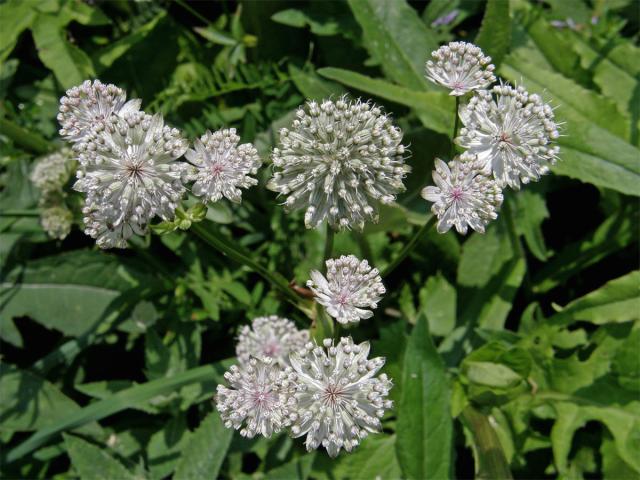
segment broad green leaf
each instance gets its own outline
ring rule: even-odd
[[[309,72],[299,69],[294,64],[289,64],[289,73],[294,83],[300,92],[308,99],[320,101],[327,98],[338,98],[346,92],[339,84],[322,79],[313,71]]]
[[[96,329],[100,322],[113,320],[124,311],[134,307],[142,296],[161,290],[157,276],[140,262],[122,259],[105,253],[81,250],[69,252],[28,262],[24,268],[20,267],[9,273],[0,284],[0,332],[4,331],[6,323],[14,317],[26,315],[45,326],[58,330],[69,336],[78,336]]]
[[[539,260],[544,261],[550,256],[550,252],[548,252],[542,232],[541,226],[543,222],[549,215],[543,194],[530,190],[525,190],[514,196],[517,222],[516,223],[516,228],[519,234],[523,235],[526,243],[532,254]]]
[[[318,74],[339,82],[347,86],[385,99],[415,109],[417,114],[424,126],[438,132],[450,135],[453,129],[455,106],[455,100],[445,93],[437,92],[426,92],[398,86],[380,79],[374,79],[352,71],[335,68],[323,68],[318,70]]]
[[[179,462],[176,467],[175,478],[189,480],[189,479],[198,480],[204,478],[217,478],[219,470],[231,442],[234,430],[224,426],[217,412],[211,412],[202,422],[196,431],[192,434],[190,439],[185,445]]]
[[[451,478],[452,472],[451,457],[453,428],[450,413],[450,389],[444,364],[435,347],[428,331],[428,324],[425,316],[421,314],[410,336],[405,353],[402,396],[397,409],[397,429],[396,453],[404,477],[412,479],[439,478],[437,479]]]
[[[124,480],[135,480],[137,477],[128,470],[117,460],[112,457],[105,448],[101,448],[75,436],[64,434],[65,446],[74,469],[79,476],[81,480],[111,480],[115,479]]]
[[[23,432],[37,430],[66,417],[70,414],[79,412],[80,408],[75,402],[61,392],[57,387],[46,380],[28,371],[15,368],[6,364],[0,364],[0,417],[2,421],[0,432]],[[100,433],[100,428],[94,424],[79,430],[88,433]]]
[[[426,27],[419,17],[416,11],[404,0],[396,0],[392,2],[385,0],[349,0],[349,5],[357,21],[363,29],[365,45],[373,58],[378,62],[388,78],[399,84],[419,91],[437,88],[425,79],[424,74],[425,63],[431,52],[436,49],[438,45],[433,32]]]
[[[144,40],[149,34],[165,16],[165,12],[163,11],[145,24],[137,28],[130,34],[113,42],[95,54],[92,59],[94,64],[98,70],[103,70],[111,66],[114,62],[128,51],[135,45]]]
[[[191,437],[191,432],[187,429],[185,414],[179,414],[168,421],[163,428],[154,433],[151,437],[147,449],[148,461],[147,465],[152,477],[160,479],[165,478],[172,474],[180,460],[180,453]]]
[[[494,64],[498,66],[508,51],[511,43],[511,23],[508,0],[488,0],[480,29],[475,39],[475,44],[482,48],[485,54],[490,55]]]
[[[577,321],[586,321],[596,324],[623,322],[640,319],[640,271],[634,271],[626,275],[610,281],[598,289],[586,295],[571,302],[560,311],[549,320],[555,323],[565,324]]]
[[[561,75],[533,65],[522,54],[518,55],[511,54],[503,63],[501,71],[507,78],[524,84],[529,91],[544,93],[550,98],[553,105],[558,105],[557,114],[558,120],[564,122],[562,135],[558,141],[561,147],[560,160],[553,170],[557,173],[627,194],[640,195],[640,164],[637,160],[640,156],[640,150],[625,141],[628,129],[626,121],[620,122],[620,116],[615,106],[606,110],[599,106],[608,101],[581,87],[571,80]]]
[[[68,42],[63,26],[58,23],[56,14],[40,14],[36,19],[33,25],[32,31],[39,57],[46,66],[53,71],[58,81],[65,88],[69,88],[95,76],[95,72],[90,59],[82,50]]]
[[[589,266],[624,248],[638,239],[639,232],[637,212],[634,203],[620,208],[616,214],[607,218],[595,231],[589,238],[567,246],[551,259],[533,278],[533,291],[539,293],[543,293],[562,284],[568,279],[576,275]]]
[[[390,479],[401,478],[402,474],[396,455],[395,442],[396,444],[396,435],[390,435],[386,433],[369,435],[353,452],[339,459],[338,464],[330,472],[338,478],[347,478],[355,480],[369,480],[377,477],[381,478]]]
[[[509,388],[517,386],[522,380],[521,376],[505,365],[491,362],[482,362],[473,361],[465,363],[465,374],[469,381],[484,386],[500,388]]]
[[[21,0],[10,0],[0,4],[0,33],[1,37],[0,48],[0,63],[4,62],[10,54],[15,46],[20,35],[25,30],[30,28],[37,15],[37,11],[33,8],[33,4],[29,2]]]
[[[111,415],[129,408],[134,408],[158,396],[168,394],[185,386],[200,385],[206,390],[208,395],[213,395],[216,386],[223,377],[224,372],[231,362],[227,360],[215,364],[202,366],[192,369],[169,378],[165,378],[149,382],[120,391],[111,396],[97,402],[92,403],[76,412],[69,412],[62,418],[50,423],[13,449],[9,451],[3,451],[0,455],[2,462],[11,463],[21,458],[36,449],[61,432],[76,428],[91,422],[100,420]]]
[[[319,3],[312,2],[303,9],[291,8],[280,11],[271,16],[271,20],[278,23],[292,27],[301,28],[309,27],[312,33],[321,36],[325,36],[342,35],[347,38],[354,38],[357,31],[357,27],[347,7],[341,2],[325,2]]]
[[[316,457],[316,452],[310,452],[285,464],[270,470],[265,475],[265,480],[306,480],[309,476],[313,464]]]
[[[421,308],[421,312],[426,315],[429,325],[429,330],[433,335],[444,336],[451,332],[455,326],[456,320],[456,289],[440,274],[428,278],[426,285],[421,289],[419,295]]]
[[[610,434],[606,434],[603,439],[601,444],[600,451],[602,458],[602,468],[603,478],[606,480],[636,480],[639,474],[635,471],[621,458],[616,449],[615,444]]]

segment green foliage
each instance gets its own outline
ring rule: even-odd
[[[632,1],[431,0],[425,3],[402,0],[187,2],[7,1],[0,3],[0,179],[0,469],[2,478],[285,479],[457,478],[474,474],[478,478],[637,478],[640,474],[640,294],[638,197],[640,193],[640,69],[637,16]],[[455,40],[476,42],[494,59],[499,76],[541,95],[562,122],[559,163],[539,183],[507,192],[499,217],[483,235],[428,232],[405,261],[384,280],[387,291],[372,319],[339,330],[359,341],[370,340],[372,356],[386,357],[383,370],[393,381],[393,407],[382,420],[382,433],[370,433],[353,452],[330,459],[323,450],[307,452],[304,443],[282,434],[249,440],[224,426],[211,401],[234,357],[237,332],[253,318],[277,313],[308,329],[316,314],[304,288],[310,270],[321,268],[324,232],[304,229],[301,214],[285,214],[278,198],[264,188],[270,173],[270,151],[304,99],[371,98],[403,129],[411,170],[397,203],[381,207],[379,224],[335,234],[334,255],[356,254],[383,271],[430,216],[419,191],[430,182],[434,158],[451,158],[456,99],[424,78],[424,63],[439,44]],[[82,232],[81,197],[67,184],[64,201],[75,211],[73,232],[63,242],[48,239],[38,220],[39,194],[28,178],[38,156],[62,147],[56,117],[59,99],[67,88],[94,77],[120,86],[191,139],[220,128],[236,128],[243,142],[254,142],[266,166],[258,173],[259,185],[243,193],[243,202],[204,205],[187,198],[172,221],[157,222],[126,251],[100,252]]]

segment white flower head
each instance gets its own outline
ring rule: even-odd
[[[117,211],[107,205],[98,205],[94,203],[92,204],[86,204],[82,210],[83,214],[84,232],[96,241],[97,246],[103,249],[118,248],[126,248],[128,239],[135,234],[140,235],[144,235],[146,230],[139,227],[137,223],[124,219],[118,222],[119,216]]]
[[[295,376],[290,369],[283,370],[274,362],[270,359],[260,360],[252,358],[247,362],[238,366],[234,365],[223,375],[231,387],[218,385],[215,400],[217,408],[226,427],[240,430],[240,434],[245,437],[251,438],[258,434],[268,437],[289,426],[296,417],[295,401],[293,397]]]
[[[353,255],[326,260],[327,273],[326,278],[318,271],[310,271],[311,280],[307,281],[307,285],[313,292],[318,303],[324,306],[328,314],[342,324],[353,322],[358,322],[362,319],[367,319],[373,316],[371,309],[377,308],[377,303],[385,292],[378,270],[370,266],[366,260],[361,261]]]
[[[194,143],[195,149],[188,150],[185,155],[188,160],[197,167],[197,171],[192,191],[194,195],[204,197],[207,202],[218,202],[223,196],[234,202],[240,203],[242,193],[240,188],[247,188],[257,185],[258,181],[249,175],[256,174],[262,162],[255,147],[250,144],[238,145],[240,138],[236,133],[236,129],[225,129],[212,133],[208,130],[200,139],[196,139]]]
[[[123,246],[121,241],[136,233],[145,232],[149,221],[157,215],[164,220],[172,219],[178,203],[186,190],[183,181],[187,178],[188,163],[175,161],[187,150],[187,143],[180,135],[179,131],[164,125],[161,115],[150,116],[141,111],[122,116],[113,116],[103,125],[98,125],[83,142],[75,146],[80,164],[74,189],[87,194],[86,200],[87,210],[91,213],[87,233],[95,237],[106,228],[107,237],[112,238],[111,232],[117,232],[117,246]],[[106,222],[101,228],[94,222]],[[103,242],[106,247],[112,240]]]
[[[57,118],[62,127],[59,132],[62,137],[73,143],[83,141],[96,125],[105,124],[113,114],[124,115],[139,110],[142,101],[136,98],[126,102],[126,91],[112,84],[104,84],[98,80],[87,80],[80,85],[67,90],[66,95],[60,99],[59,113]]]
[[[434,186],[426,186],[420,194],[428,201],[433,202],[432,211],[438,218],[437,229],[439,233],[446,233],[453,225],[460,234],[466,234],[469,227],[484,234],[486,224],[497,218],[497,211],[503,200],[502,192],[496,181],[483,173],[474,155],[464,152],[461,156],[447,164],[440,159],[436,159],[435,169],[433,173]]]
[[[493,73],[494,67],[489,56],[485,56],[480,48],[470,43],[464,42],[452,42],[431,53],[434,60],[427,61],[425,69],[427,78],[433,82],[451,90],[450,95],[460,96],[474,90],[484,89],[497,80]]]
[[[324,348],[309,342],[304,349],[291,355],[292,368],[297,375],[297,390],[296,396],[298,415],[291,428],[294,437],[306,435],[306,446],[309,451],[323,445],[331,457],[336,457],[341,449],[351,452],[370,432],[380,431],[383,413],[392,407],[392,402],[386,398],[393,384],[386,374],[376,375],[385,363],[385,359],[381,357],[368,359],[370,347],[368,341],[356,345],[350,337],[342,337],[336,346],[331,339],[324,339]]]
[[[302,348],[309,341],[309,331],[297,329],[292,321],[273,315],[268,317],[258,317],[253,320],[251,326],[244,325],[240,331],[236,347],[236,354],[241,363],[247,362],[251,357],[260,358],[271,358],[283,367],[289,366],[289,354]]]
[[[492,88],[493,97],[490,92],[479,92],[471,98],[468,104],[461,107],[459,114],[464,126],[455,142],[477,156],[482,165],[485,173],[492,174],[502,187],[507,186],[516,189],[520,189],[520,183],[526,183],[537,180],[549,171],[549,166],[556,163],[560,148],[552,144],[559,136],[558,125],[555,121],[553,109],[549,105],[544,103],[539,95],[529,93],[521,86],[514,88],[505,84]]]
[[[283,128],[280,132],[280,146],[273,151],[274,174],[267,187],[287,197],[284,205],[286,210],[305,209],[305,225],[309,228],[317,227],[326,219],[334,229],[355,228],[362,229],[366,221],[377,221],[377,203],[389,204],[394,201],[398,193],[404,191],[403,179],[411,168],[404,163],[405,148],[402,144],[402,133],[378,107],[366,102],[350,101],[343,97],[336,101],[324,100],[320,103],[310,101],[298,110],[291,129]]]
[[[40,220],[42,227],[49,237],[62,240],[70,233],[73,220],[72,212],[66,207],[61,205],[46,208],[41,211]]]
[[[40,190],[43,195],[46,195],[60,191],[65,185],[69,179],[74,169],[74,161],[71,150],[66,147],[56,152],[47,155],[37,160],[30,175],[31,182]]]

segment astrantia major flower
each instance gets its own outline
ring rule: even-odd
[[[497,211],[503,200],[501,189],[493,178],[483,174],[474,155],[465,153],[448,164],[437,158],[433,178],[436,186],[426,186],[420,194],[427,200],[433,202],[432,211],[438,218],[437,229],[439,233],[446,233],[453,225],[460,234],[466,234],[469,227],[484,234],[486,224],[497,218]]]
[[[194,140],[194,149],[187,150],[185,157],[198,168],[192,190],[194,195],[204,197],[207,202],[216,202],[224,196],[235,203],[240,203],[242,193],[240,188],[248,188],[259,183],[249,175],[256,174],[261,164],[261,160],[254,146],[250,144],[238,145],[240,138],[236,133],[236,129],[226,129],[212,133],[208,131],[199,139]]]
[[[404,191],[403,178],[410,169],[404,162],[405,147],[401,143],[403,134],[377,106],[358,101],[350,101],[343,98],[336,101],[325,100],[320,103],[309,101],[305,107],[298,110],[291,130],[285,128],[280,131],[280,146],[273,150],[274,175],[267,187],[287,197],[284,205],[287,210],[305,209],[305,225],[309,228],[317,227],[326,219],[333,228],[363,228],[365,221],[377,221],[377,202],[387,204],[392,202],[398,193]]]
[[[60,101],[59,113],[57,118],[62,127],[59,132],[62,137],[71,142],[83,141],[96,125],[105,124],[113,114],[124,115],[139,110],[141,102],[138,98],[126,102],[126,91],[112,84],[104,84],[98,80],[86,80],[85,82],[68,90]]]
[[[251,438],[258,434],[268,437],[280,431],[291,424],[292,420],[296,418],[295,401],[293,394],[294,387],[292,380],[296,378],[289,368],[284,370],[270,359],[259,360],[252,358],[245,363],[238,366],[234,365],[223,375],[231,387],[218,385],[215,400],[217,408],[226,427],[240,430],[240,435]]]
[[[551,144],[559,137],[558,126],[555,121],[553,109],[549,105],[544,103],[539,95],[528,93],[522,86],[515,88],[504,84],[492,89],[494,96],[489,92],[478,92],[466,106],[461,107],[459,114],[464,126],[455,142],[477,156],[483,167],[485,173],[492,174],[502,187],[509,186],[518,190],[521,184],[539,180],[540,176],[549,172],[549,166],[556,163],[560,147]]]
[[[68,208],[63,205],[59,205],[46,208],[41,211],[40,218],[40,222],[43,228],[49,237],[62,240],[70,233],[72,225],[73,217],[72,213]]]
[[[180,135],[179,131],[164,125],[161,115],[150,116],[141,111],[122,116],[113,116],[103,125],[98,125],[85,141],[75,146],[80,164],[74,189],[86,193],[87,216],[85,220],[88,234],[96,238],[102,237],[106,239],[100,246],[107,248],[111,246],[126,246],[126,240],[134,233],[143,233],[151,219],[158,214],[164,221],[173,218],[176,207],[185,190],[183,183],[189,164],[174,161],[185,153],[188,144]]]
[[[39,159],[35,164],[30,176],[31,182],[40,190],[43,195],[46,195],[60,191],[68,181],[72,173],[75,163],[73,159],[71,150],[66,147],[56,152],[47,155]]]
[[[341,323],[358,322],[362,319],[367,319],[373,316],[371,309],[375,309],[379,300],[385,292],[378,270],[370,266],[366,260],[361,261],[353,255],[342,256],[338,259],[330,259],[326,261],[327,272],[326,277],[318,271],[310,271],[311,280],[307,281],[307,286],[312,290],[318,303],[325,307],[327,313]]]
[[[441,47],[432,53],[433,60],[426,61],[426,75],[428,79],[435,83],[450,89],[450,95],[461,96],[473,90],[484,89],[497,80],[493,73],[494,67],[489,56],[485,56],[480,48],[470,43],[464,42],[453,42]]]
[[[348,453],[355,448],[368,433],[379,431],[384,412],[392,407],[392,402],[386,398],[393,384],[384,373],[376,377],[386,360],[381,357],[368,359],[370,347],[368,341],[356,345],[350,337],[343,337],[336,346],[330,339],[324,339],[324,348],[309,342],[304,349],[291,355],[292,367],[297,376],[296,384],[297,418],[290,429],[295,437],[306,435],[306,444],[307,450],[317,449],[321,444],[331,457],[335,457],[343,447]]]
[[[251,326],[245,326],[241,329],[236,346],[236,353],[239,360],[243,363],[247,362],[251,357],[262,358],[271,358],[283,367],[289,365],[289,354],[302,348],[309,341],[309,331],[297,329],[292,321],[274,315],[267,317],[259,317],[254,319]]]

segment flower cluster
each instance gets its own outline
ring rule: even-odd
[[[331,457],[336,457],[342,448],[350,453],[369,433],[380,431],[382,418],[386,410],[392,408],[392,402],[386,398],[392,386],[391,380],[384,374],[377,375],[385,362],[384,358],[368,359],[370,347],[368,342],[355,344],[351,337],[342,337],[336,345],[331,339],[325,339],[322,346],[310,341],[289,355],[285,366],[270,358],[240,357],[240,364],[232,366],[224,375],[230,387],[221,385],[217,386],[216,406],[226,427],[239,430],[242,436],[252,437],[258,434],[268,437],[288,427],[294,437],[306,436],[306,446],[309,451],[323,446]]]
[[[126,102],[126,92],[115,85],[86,80],[82,85],[71,88],[61,100],[58,118],[61,125],[60,135],[72,143],[79,165],[74,189],[86,195],[83,213],[85,233],[93,237],[101,248],[124,248],[132,235],[146,234],[148,225],[157,217],[165,221],[172,220],[181,200],[188,190],[191,180],[194,195],[203,197],[206,202],[219,201],[223,195],[236,203],[242,198],[238,188],[247,188],[257,183],[248,173],[255,174],[261,163],[254,146],[247,144],[238,146],[239,138],[232,129],[213,133],[208,132],[195,142],[195,149],[188,150],[188,143],[177,129],[166,126],[161,115],[149,115],[140,110],[141,102],[136,99]],[[180,160],[185,153],[190,163]]]
[[[197,167],[196,180],[192,188],[193,195],[204,197],[207,202],[218,202],[223,196],[232,201],[240,204],[242,193],[239,188],[248,188],[258,184],[257,180],[248,174],[256,174],[262,162],[254,146],[250,144],[238,145],[240,138],[236,133],[235,129],[226,129],[213,133],[208,131],[199,139],[194,142],[194,148],[187,151],[185,157]]]
[[[454,225],[459,234],[466,234],[469,227],[484,234],[486,224],[497,218],[497,211],[503,200],[502,191],[498,185],[493,179],[482,172],[481,166],[472,154],[464,153],[448,164],[436,158],[436,167],[433,173],[434,186],[426,186],[421,193],[426,200],[433,202],[432,211],[438,218],[437,229],[439,233],[445,233]]]
[[[402,144],[402,133],[378,107],[369,103],[342,98],[336,101],[324,100],[320,103],[309,101],[304,108],[299,108],[291,129],[283,128],[280,132],[280,146],[273,150],[274,174],[267,187],[287,197],[284,203],[286,210],[304,209],[306,228],[318,227],[325,219],[334,229],[363,228],[365,221],[377,221],[377,203],[388,204],[395,200],[397,194],[404,191],[403,179],[410,169],[404,162],[405,148]]]
[[[292,321],[275,316],[254,318],[251,326],[245,326],[241,329],[236,346],[236,355],[241,362],[246,362],[252,357],[261,359],[270,358],[284,367],[289,364],[289,354],[303,347],[309,340],[309,331],[297,329]]]
[[[70,233],[73,222],[73,214],[65,204],[66,193],[64,189],[76,167],[76,163],[73,158],[71,150],[66,147],[60,150],[40,158],[35,164],[30,175],[30,179],[33,185],[39,190],[40,194],[38,205],[40,209],[40,224],[49,237],[62,240]]]
[[[326,261],[327,274],[326,278],[318,271],[310,271],[311,280],[307,281],[307,286],[312,290],[318,303],[325,307],[328,314],[342,324],[353,322],[358,322],[362,319],[367,319],[373,316],[371,309],[375,309],[379,300],[385,292],[378,270],[370,266],[366,260],[361,261],[353,255],[342,256],[338,259],[330,259]]]
[[[536,181],[549,171],[549,166],[556,163],[560,149],[551,143],[559,137],[558,126],[555,121],[553,109],[549,105],[544,103],[539,95],[529,93],[521,86],[516,88],[506,85],[494,86],[491,92],[480,92],[461,108],[460,117],[464,126],[461,131],[456,143],[476,155],[483,165],[484,172],[493,175],[501,187],[520,188],[520,182]]]
[[[559,147],[553,143],[559,136],[558,125],[555,120],[553,109],[537,95],[528,93],[521,85],[516,88],[502,84],[486,90],[496,80],[490,60],[477,46],[463,42],[453,42],[432,53],[436,62],[429,61],[426,65],[427,79],[451,89],[451,95],[460,96],[472,92],[471,98],[461,105],[457,113],[463,125],[455,142],[466,151],[447,164],[437,159],[433,179],[436,185],[422,189],[422,197],[433,203],[432,210],[438,219],[438,232],[444,233],[454,226],[459,233],[466,234],[468,227],[483,233],[487,224],[495,219],[503,198],[501,189],[508,187],[518,190],[521,184],[539,180],[559,158]]]
[[[451,90],[450,95],[460,96],[474,90],[484,89],[497,80],[493,73],[494,67],[489,56],[485,56],[480,48],[470,43],[464,42],[452,42],[431,53],[434,60],[427,61],[425,69],[427,78],[433,82]]]

